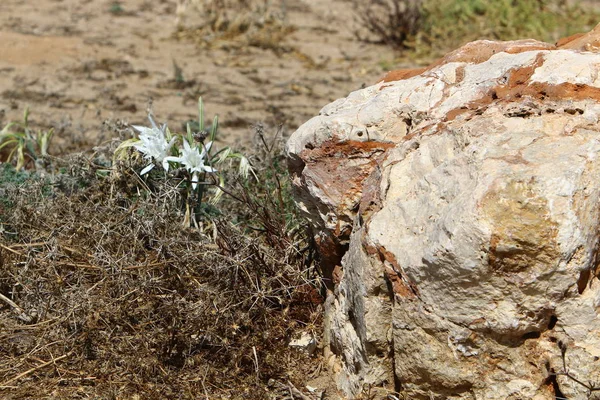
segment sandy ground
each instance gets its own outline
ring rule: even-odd
[[[90,149],[115,135],[103,125],[104,121],[121,121],[134,124],[145,124],[147,107],[151,102],[159,122],[168,121],[171,129],[180,130],[186,121],[195,118],[197,97],[203,96],[208,117],[220,114],[221,140],[231,143],[249,138],[252,124],[263,122],[273,127],[282,124],[288,133],[313,116],[326,104],[378,79],[394,58],[393,52],[385,46],[361,43],[354,38],[355,17],[349,0],[304,0],[284,1],[285,21],[296,29],[281,42],[282,52],[249,46],[224,46],[202,47],[192,40],[176,38],[176,0],[127,0],[120,3],[120,13],[114,13],[115,2],[102,0],[43,0],[32,2],[17,0],[1,0],[0,5],[0,124],[19,119],[25,107],[30,106],[32,125],[44,128],[55,127],[56,137],[51,154]],[[180,68],[180,82],[175,81],[176,68]]]

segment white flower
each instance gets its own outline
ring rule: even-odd
[[[212,173],[217,171],[215,169],[204,164],[207,153],[212,146],[212,142],[208,142],[201,150],[197,146],[191,147],[187,140],[183,140],[183,147],[180,151],[180,157],[168,157],[164,158],[167,162],[171,161],[181,163],[192,175],[192,188],[195,190],[199,181],[199,173],[206,172]]]
[[[143,153],[145,158],[150,160],[150,164],[141,171],[140,175],[143,175],[147,173],[155,167],[155,163],[162,163],[162,166],[167,172],[169,167],[167,159],[170,153],[171,148],[175,142],[175,138],[171,138],[171,140],[167,141],[166,133],[167,129],[166,124],[159,128],[155,123],[151,116],[148,117],[152,125],[151,128],[140,126],[133,126],[133,128],[140,132],[139,139],[140,139],[140,143],[133,145],[137,150]]]

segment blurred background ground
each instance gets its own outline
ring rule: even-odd
[[[3,0],[0,5],[0,123],[18,119],[27,105],[32,109],[32,123],[44,128],[54,127],[56,132],[54,154],[93,147],[109,138],[101,123],[108,119],[140,124],[145,121],[146,109],[151,101],[160,119],[169,122],[177,129],[193,116],[193,106],[200,95],[206,100],[208,113],[220,113],[224,135],[220,138],[231,143],[248,137],[250,124],[264,122],[294,130],[326,104],[364,85],[372,84],[390,69],[420,65],[466,41],[483,37],[507,39],[526,36],[549,40],[595,25],[594,14],[582,17],[581,13],[570,13],[561,20],[532,8],[548,2],[547,10],[566,2],[526,0],[511,13],[506,0],[487,2],[476,0],[430,2],[429,16],[418,23],[410,16],[410,8],[421,1],[367,0],[275,0],[190,0],[138,0],[118,1],[46,0],[34,2]],[[401,53],[384,40],[401,38],[406,34],[415,36],[405,39],[413,51]],[[378,27],[377,13],[382,11],[397,11],[400,16],[384,17]],[[366,17],[370,11],[376,17],[374,27]],[[586,2],[587,10],[599,7],[593,2]],[[491,11],[486,3],[501,5]],[[492,19],[501,29],[489,25]],[[397,9],[396,2],[409,10]],[[358,35],[370,40],[357,40]]]
[[[145,122],[146,108],[151,101],[160,119],[169,122],[177,129],[194,115],[193,106],[200,95],[206,100],[208,113],[220,113],[224,134],[220,138],[230,143],[248,138],[250,125],[260,122],[283,126],[290,132],[316,113],[324,105],[364,85],[372,84],[390,69],[421,65],[467,41],[483,37],[501,39],[532,37],[549,41],[595,25],[597,14],[588,12],[599,6],[593,2],[585,2],[586,12],[568,12],[556,8],[573,2],[525,0],[515,7],[510,1],[454,0],[429,1],[425,17],[417,22],[410,8],[423,3],[416,0],[178,0],[94,0],[46,0],[31,2],[4,0],[0,4],[0,124],[19,118],[27,105],[32,109],[31,123],[42,128],[55,127],[54,154],[60,154],[92,147],[108,139],[109,134],[101,127],[104,120],[119,120],[137,124]],[[407,40],[393,48],[389,40]]]
[[[199,95],[204,96],[208,114],[220,114],[224,134],[220,138],[230,142],[249,136],[249,126],[258,122],[283,125],[290,131],[318,112],[322,106],[366,84],[374,83],[385,71],[381,64],[393,60],[394,52],[390,47],[359,42],[352,36],[353,11],[348,2],[338,0],[324,1],[307,0],[276,2],[269,9],[288,31],[283,34],[264,38],[262,43],[247,43],[243,34],[226,41],[204,42],[202,33],[178,34],[177,2],[172,0],[85,1],[77,0],[26,2],[18,0],[3,0],[0,6],[0,122],[19,119],[27,104],[33,110],[31,122],[42,127],[56,127],[55,153],[63,153],[96,145],[109,138],[107,132],[102,130],[102,121],[119,119],[131,123],[146,123],[146,108],[150,100],[160,121],[169,121],[175,130],[195,115],[195,104]],[[191,6],[178,16],[180,25],[192,27],[205,16]],[[252,8],[240,10],[241,15],[251,13]]]
[[[297,214],[290,192],[282,146],[286,136],[330,102],[379,79],[389,70],[421,66],[470,40],[532,38],[552,42],[565,35],[589,30],[600,21],[600,5],[589,0],[581,6],[563,0],[210,0],[43,0],[35,2],[4,0],[0,2],[0,128],[20,119],[29,106],[31,131],[54,129],[48,157],[37,153],[34,140],[25,149],[24,171],[17,171],[8,146],[0,154],[0,397],[8,399],[51,398],[135,399],[206,398],[333,399],[337,396],[318,350],[311,355],[288,346],[303,333],[317,340],[321,334],[323,291],[320,283],[318,262],[305,221]],[[113,165],[114,138],[129,139],[134,133],[129,124],[146,125],[148,108],[174,131],[184,131],[185,123],[197,118],[197,97],[203,97],[209,122],[214,114],[220,114],[219,148],[226,144],[243,147],[260,179],[241,181],[234,166],[220,170],[235,198],[228,196],[197,225],[183,224],[187,197],[176,174],[166,177],[157,167],[149,176],[140,177],[140,156]],[[365,397],[395,395],[392,383],[383,388],[365,388]],[[261,122],[266,129],[252,127]]]

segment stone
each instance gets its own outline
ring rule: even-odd
[[[600,379],[600,285],[598,281],[600,214],[600,87],[600,25],[589,33],[568,38],[554,45],[530,40],[506,42],[477,41],[464,46],[426,68],[393,72],[374,85],[355,92],[324,107],[318,115],[301,126],[288,140],[287,152],[297,204],[313,225],[328,294],[325,305],[325,357],[344,397],[357,398],[365,391],[381,388],[380,398],[393,391],[412,399],[549,399],[558,396],[574,399],[588,399],[589,382]]]
[[[313,334],[309,332],[302,332],[299,338],[290,340],[289,347],[295,348],[301,351],[308,353],[310,355],[314,353],[317,348],[317,342]]]

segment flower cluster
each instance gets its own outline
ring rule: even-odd
[[[165,178],[172,178],[169,172],[172,168],[185,170],[187,184],[181,188],[187,190],[186,221],[190,220],[189,216],[193,210],[194,218],[198,218],[202,211],[205,197],[210,197],[209,202],[211,206],[216,205],[221,197],[225,192],[225,176],[219,173],[215,167],[228,160],[239,163],[239,173],[243,179],[249,179],[251,174],[254,179],[258,179],[248,159],[244,154],[232,151],[229,146],[215,150],[213,145],[218,131],[218,116],[214,117],[211,125],[205,129],[203,103],[201,97],[198,102],[198,108],[197,133],[192,132],[191,124],[187,124],[187,133],[171,133],[166,124],[159,126],[149,114],[150,127],[134,125],[133,129],[138,133],[137,137],[123,141],[115,151],[113,158],[113,162],[127,158],[129,153],[127,149],[134,148],[143,155],[148,164],[140,171],[140,175],[146,175],[156,167],[162,167],[165,173]],[[204,190],[210,186],[213,190]]]
[[[150,114],[149,119],[151,123],[152,127],[150,128],[142,126],[133,126],[133,128],[140,132],[139,138],[139,142],[133,145],[137,150],[144,154],[144,158],[150,160],[150,164],[143,169],[140,173],[142,176],[150,171],[155,167],[155,163],[162,164],[163,169],[167,172],[169,167],[167,158],[176,139],[170,135],[166,124],[164,124],[160,127],[157,126]]]
[[[213,168],[204,164],[204,160],[207,158],[208,152],[212,146],[212,142],[208,142],[205,146],[204,144],[201,151],[197,146],[192,147],[185,138],[183,141],[183,147],[180,151],[180,157],[166,157],[165,160],[182,164],[192,175],[192,188],[195,190],[198,184],[199,173],[206,172],[213,173],[217,171]]]
[[[199,174],[204,172],[213,173],[217,171],[209,165],[204,165],[213,142],[198,145],[189,143],[189,138],[182,138],[183,148],[180,148],[178,157],[170,155],[178,138],[173,137],[165,124],[159,127],[150,114],[149,119],[151,123],[151,127],[137,126],[132,127],[140,133],[139,141],[132,145],[143,154],[145,159],[151,161],[140,173],[141,176],[151,171],[158,163],[167,173],[169,170],[169,162],[181,164],[191,175],[192,188],[195,190],[199,182]]]

